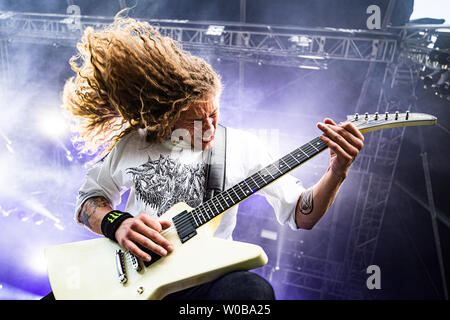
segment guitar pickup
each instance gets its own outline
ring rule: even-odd
[[[192,214],[186,210],[172,218],[179,237],[181,242],[183,243],[187,241],[196,235],[197,233]]]
[[[150,261],[143,261],[145,267],[149,267],[152,264],[160,259],[161,257],[160,255],[143,246],[139,244],[137,246],[143,251],[148,254],[150,255],[151,259]]]
[[[129,261],[130,261],[133,268],[136,272],[140,272],[142,270],[141,263],[140,265],[139,261],[135,255],[130,252],[127,252],[127,254]]]

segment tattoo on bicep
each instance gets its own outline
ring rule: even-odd
[[[300,202],[300,212],[305,215],[306,215],[310,214],[313,210],[313,188],[309,188],[303,192],[303,194],[302,198]]]
[[[97,208],[102,207],[111,207],[110,203],[103,197],[93,197],[86,200],[83,205],[82,210],[80,214],[80,221],[89,228],[93,228],[89,221],[92,215],[96,213]]]

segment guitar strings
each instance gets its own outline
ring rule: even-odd
[[[220,201],[219,196],[222,196],[222,200],[229,208],[237,204],[235,203],[230,207],[228,203],[224,198],[224,193],[227,192],[229,198],[234,202],[233,196],[228,193],[232,188],[240,201],[238,193],[240,189],[234,190],[234,188],[242,182],[240,182],[227,190],[204,202],[198,207],[190,211],[191,215],[188,215],[180,220],[179,229],[182,230],[189,226],[188,224],[193,220],[198,228],[199,226],[197,220],[201,222],[200,213],[202,217],[205,212],[209,219],[211,219],[206,209],[203,213],[200,207],[206,207],[207,204],[215,218],[217,215],[212,210],[211,203],[217,209],[213,202],[216,198],[218,204],[223,208]],[[319,142],[315,145],[320,148],[327,145],[318,137],[317,137],[304,145],[294,150],[280,159],[281,160],[286,163],[291,170],[302,164],[306,160],[312,157],[307,155],[311,152],[313,156],[315,152],[320,152],[326,149],[320,150],[312,145],[313,142]],[[272,163],[259,171],[258,173],[265,169],[274,180],[270,182],[273,182],[288,172],[283,173],[280,177],[276,178],[275,179],[267,168],[276,164]],[[172,225],[160,233],[163,235],[177,228],[175,226],[172,219]],[[292,155],[299,151],[305,152],[307,156],[303,155],[298,159]],[[260,173],[259,175],[261,180],[260,182],[267,183]],[[288,159],[282,160],[282,159],[290,155],[292,159],[286,158]],[[259,187],[254,178],[252,178],[257,186]],[[219,214],[227,210],[226,208],[224,211],[220,211]],[[246,179],[242,180],[248,185],[245,181]]]
[[[305,160],[306,160],[312,157],[303,155],[299,162],[292,154],[299,150],[303,151],[308,155],[309,151],[313,153],[322,151],[324,150],[319,150],[315,147],[310,144],[316,142],[321,142],[322,146],[326,144],[318,137],[308,143],[303,146],[296,149],[290,153],[289,153],[294,160],[295,158],[295,162],[291,159],[286,159],[288,166],[292,165],[291,169],[292,169],[301,164]],[[196,221],[194,214],[195,213],[199,221],[201,222],[201,217],[200,219],[199,213],[203,214],[200,208],[197,212],[193,212],[202,206],[204,207],[207,205],[211,208],[210,204],[214,205],[213,201],[217,196],[218,203],[220,204],[219,196],[223,194],[223,191],[216,196],[208,200],[203,203],[198,207],[191,211],[190,210],[191,216],[188,215],[180,220],[179,227],[180,231],[186,229],[184,228],[189,227],[189,224],[193,219],[198,228],[199,226]],[[241,183],[239,183],[224,192],[227,192],[235,187]],[[268,171],[266,168],[275,164],[271,164],[264,168]],[[205,211],[209,219],[209,215],[205,208]],[[233,196],[229,195],[233,201]],[[212,212],[215,218],[217,216]],[[316,144],[316,145],[320,147],[320,144]],[[282,176],[274,179],[274,181]],[[262,176],[261,179],[265,182]],[[225,204],[227,202],[224,200]],[[227,210],[221,211],[223,212]],[[284,175],[285,173],[281,174]]]
[[[290,169],[288,171],[293,169],[300,165],[306,160],[310,159],[314,154],[323,151],[327,148],[326,144],[318,137],[306,144],[294,150],[280,159],[287,164]],[[234,202],[233,196],[228,193],[232,188],[240,201],[238,193],[233,189],[241,183],[241,182],[226,190],[209,199],[196,208],[190,211],[191,215],[188,215],[180,220],[179,228],[181,231],[188,226],[188,225],[192,220],[197,224],[198,224],[194,214],[197,214],[198,221],[202,222],[199,214],[205,214],[201,211],[201,207],[209,206],[210,210],[212,210],[210,204],[213,204],[216,209],[217,209],[213,202],[215,198],[223,209],[218,196],[222,196],[222,200],[229,208],[236,205],[236,201],[231,207],[224,198],[224,193],[227,192],[229,198]],[[171,226],[161,231],[160,234],[164,236],[168,233],[173,231],[176,227],[172,218],[171,221]],[[258,173],[265,169],[267,171],[274,181],[288,172],[283,173],[279,168],[278,170],[283,174],[275,179],[267,168],[276,164],[272,163],[264,168],[257,172]],[[302,154],[300,158],[292,156],[294,153],[298,153],[299,151],[303,152],[307,155]],[[259,174],[260,183],[267,183],[261,174]],[[315,145],[320,148],[326,146],[322,151],[311,144],[314,142],[319,142]],[[259,189],[257,191],[261,189],[254,178],[252,178]],[[205,207],[205,212],[210,219],[208,212]],[[308,156],[309,152],[313,152],[311,156]],[[244,182],[247,178],[242,181],[248,186],[247,182]],[[217,215],[212,212],[215,218]],[[201,225],[197,225],[198,228]],[[221,213],[228,209],[220,212]],[[287,157],[287,159],[282,159]],[[256,192],[255,190],[252,194]],[[258,176],[256,176],[257,180]]]
[[[308,159],[312,156],[307,156],[311,151],[313,153],[322,151],[324,150],[319,150],[311,145],[311,143],[320,141],[324,147],[324,142],[317,137],[305,145],[294,150],[290,153],[280,159],[286,158],[289,154],[292,159],[287,158],[288,159],[282,160],[289,166],[291,170],[302,164],[302,162]],[[240,182],[227,190],[222,192],[210,199],[209,199],[196,208],[190,211],[191,215],[188,215],[180,220],[179,231],[181,231],[190,225],[187,225],[193,220],[197,224],[197,220],[199,221],[201,222],[200,214],[204,215],[201,211],[201,206],[206,207],[207,204],[212,211],[210,204],[216,199],[220,205],[219,196],[222,196],[222,200],[227,206],[232,207],[237,203],[235,203],[231,206],[229,206],[228,202],[223,198],[225,191],[234,203],[233,195],[228,194],[229,191],[234,188],[242,182]],[[178,231],[172,219],[171,220],[171,226],[161,231],[160,234],[164,236],[173,231]],[[276,164],[272,163],[264,168],[257,172],[258,173],[265,169],[269,174],[273,180],[272,182],[284,175],[284,173],[278,178],[274,178],[270,172],[270,171],[266,168]],[[306,155],[302,155],[299,159],[293,156],[294,153],[299,153],[297,152],[302,151],[306,153]],[[261,180],[260,183],[267,183],[261,174],[255,178]],[[210,219],[209,215],[205,207],[205,212]],[[252,178],[257,185],[258,187],[257,181],[253,178]],[[194,213],[198,216],[196,221]],[[237,192],[233,190],[238,195],[238,199],[240,200]],[[215,218],[217,216],[212,212]],[[243,181],[245,182],[245,178]],[[320,145],[317,146],[321,147]]]
[[[306,160],[310,159],[316,152],[319,153],[327,148],[326,144],[318,137],[306,144],[294,150],[290,153],[279,159],[287,164],[290,169],[289,171],[295,168],[300,165]],[[241,182],[234,186],[210,199],[209,199],[196,208],[190,211],[191,215],[188,215],[180,220],[180,231],[187,227],[189,222],[193,220],[197,224],[194,214],[195,212],[197,215],[197,219],[201,222],[199,214],[204,214],[201,211],[201,206],[206,207],[207,204],[212,211],[210,204],[212,203],[217,209],[213,201],[216,197],[223,210],[223,208],[220,203],[219,196],[222,196],[222,199],[226,205],[230,207],[227,201],[223,198],[223,194],[228,191],[232,189],[238,196],[238,193],[233,189],[240,184]],[[159,233],[164,236],[166,234],[173,231],[176,227],[172,218],[172,225],[166,229]],[[276,164],[272,163],[264,168],[257,172],[258,173],[265,169],[274,180],[270,182],[272,182],[276,180],[282,176],[288,172],[284,173],[277,169],[283,174],[275,179],[267,168]],[[306,154],[306,158],[303,154],[298,160],[298,154],[296,158],[292,155],[300,151]],[[267,183],[261,174],[259,174],[261,181],[267,185]],[[234,201],[233,196],[228,194],[232,201]],[[209,215],[205,207],[205,212],[209,219]],[[314,142],[317,142],[315,147],[311,144]],[[312,155],[308,157],[308,155],[312,150]],[[254,178],[252,178],[258,187],[260,189]],[[247,178],[242,181],[248,186],[247,182],[244,182]],[[325,147],[324,149],[320,150],[321,147]],[[215,218],[216,215],[212,212]],[[288,157],[290,155],[292,159]],[[237,203],[235,203],[231,206],[233,206]],[[349,122],[353,122],[352,120]],[[226,211],[226,210],[219,213]]]
[[[304,145],[296,149],[290,153],[280,159],[288,165],[289,171],[295,168],[300,165],[306,160],[310,159],[316,152],[319,153],[327,148],[326,144],[319,138],[321,137],[317,137]],[[233,196],[228,193],[231,189],[237,194],[239,199],[238,191],[240,193],[239,189],[234,190],[235,187],[240,185],[240,182],[227,190],[208,200],[203,203],[198,207],[190,212],[192,216],[188,216],[188,215],[180,220],[179,229],[184,230],[193,219],[198,228],[199,226],[197,220],[201,222],[202,220],[199,214],[203,215],[203,213],[200,206],[206,207],[207,204],[215,218],[219,214],[227,210],[221,211],[217,214],[213,213],[211,204],[217,209],[213,201],[216,198],[218,204],[223,208],[219,199],[219,196],[222,196],[222,199],[225,204],[230,207],[226,200],[224,200],[223,195],[224,192],[226,192],[233,202],[234,201]],[[288,172],[284,173],[277,169],[283,174],[275,179],[267,168],[276,164],[272,163],[259,171],[259,172],[265,169],[274,180],[270,182],[272,182],[279,178]],[[292,155],[300,151],[303,152],[307,155],[303,155],[298,159]],[[281,159],[288,157],[286,156],[290,155],[292,159],[288,158],[284,160]],[[260,173],[261,182],[267,182],[263,179]],[[205,207],[205,212],[210,219],[208,212]],[[326,147],[323,150],[317,149],[322,147]],[[309,152],[312,152],[312,156],[308,156]],[[316,147],[313,146],[312,143],[316,143]],[[248,185],[244,178],[243,182]],[[233,206],[237,203],[235,203],[231,206]],[[255,182],[257,181],[252,178]]]
[[[307,154],[312,151],[314,151],[313,153],[322,151],[324,150],[319,150],[311,145],[311,143],[320,141],[323,147],[324,143],[323,141],[321,141],[319,137],[317,137],[308,143],[303,146],[296,149],[290,153],[293,159],[297,162],[295,162],[291,159],[285,161],[289,161],[288,165],[292,165],[291,169],[299,165],[305,160],[306,160],[312,157],[306,157],[302,154],[302,159],[300,159],[300,162],[292,156],[292,153],[294,153],[299,149],[303,150]],[[194,220],[197,225],[197,223],[194,214],[196,212],[198,220],[201,222],[201,219],[199,213],[203,214],[200,209],[199,211],[195,212],[194,211],[201,206],[205,207],[207,205],[211,208],[210,204],[214,204],[213,202],[214,198],[218,197],[224,193],[222,192],[216,196],[206,201],[199,206],[195,209],[191,211],[191,216],[187,216],[180,220],[179,226],[181,230],[188,226],[189,222],[191,222],[187,220]],[[224,192],[227,192],[235,187],[241,183],[239,183]],[[209,219],[209,215],[205,209],[205,211]],[[233,201],[233,196],[229,195]],[[262,176],[261,179],[265,182]],[[279,178],[279,177],[274,179],[274,181]],[[212,212],[215,218],[216,215]],[[266,168],[270,166],[269,164]],[[220,204],[220,199],[218,203]],[[224,200],[225,204],[227,202]]]

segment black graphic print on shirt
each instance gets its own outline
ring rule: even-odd
[[[126,172],[132,174],[136,195],[142,202],[156,210],[158,217],[164,213],[174,205],[179,202],[184,202],[192,207],[196,207],[202,203],[205,190],[206,168],[205,164],[201,163],[190,165],[183,164],[173,159],[166,155],[161,154],[159,159],[153,160],[149,157],[147,162],[137,167],[127,169]]]

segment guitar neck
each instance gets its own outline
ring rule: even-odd
[[[327,145],[318,137],[300,147],[248,177],[232,187],[218,194],[200,205],[190,212],[192,215],[192,223],[197,227],[201,226],[209,221],[255,193],[315,156],[327,148]]]
[[[206,201],[191,211],[185,211],[174,217],[174,222],[178,232],[183,242],[196,234],[195,229],[204,224],[265,187],[318,154],[328,147],[319,137],[317,137],[271,164],[260,170],[237,184]],[[362,133],[396,127],[435,124],[437,120],[437,117],[422,113],[411,113],[408,111],[404,113],[395,112],[392,116],[387,112],[383,115],[365,113],[361,118],[358,114],[347,116],[347,121],[353,124]]]

